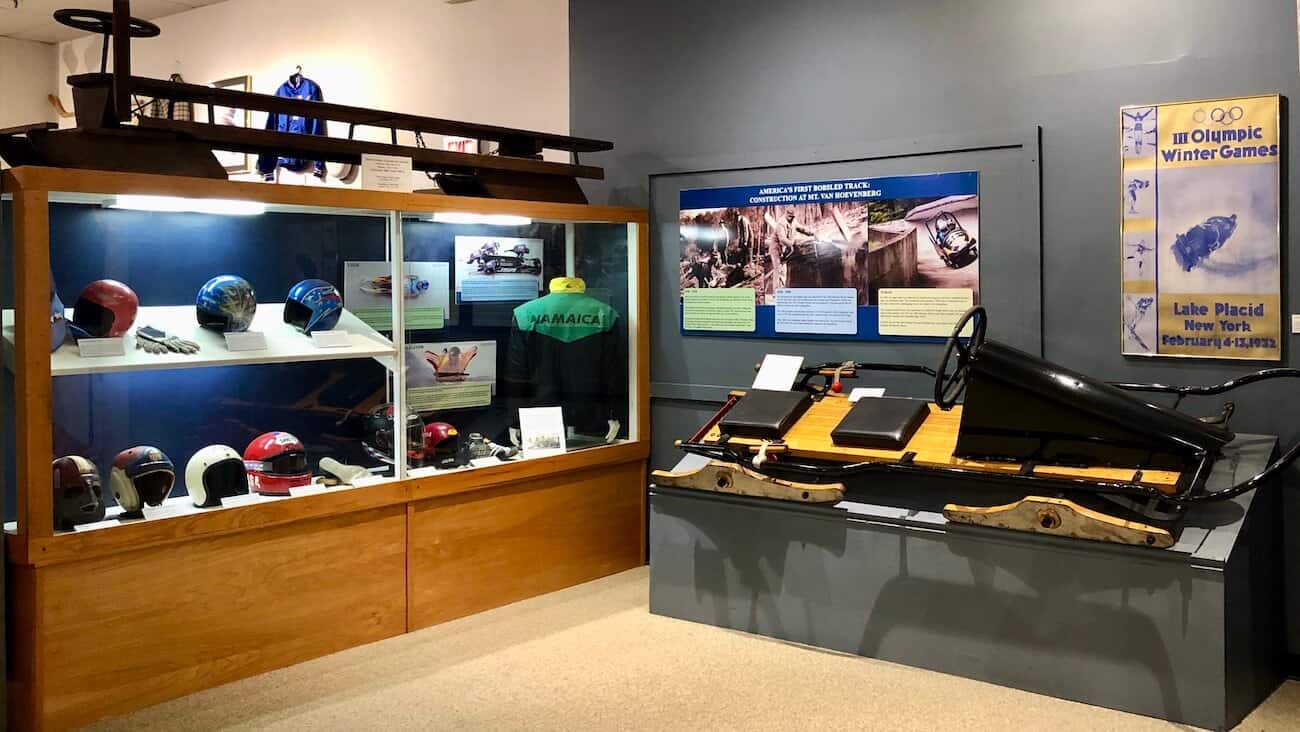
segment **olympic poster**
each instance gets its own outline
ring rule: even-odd
[[[1124,355],[1276,360],[1281,358],[1280,161],[1279,96],[1267,96],[1123,107],[1121,113],[1122,342]]]
[[[680,192],[679,211],[681,330],[686,335],[726,335],[773,338],[874,340],[892,337],[947,336],[962,313],[978,301],[980,236],[978,172],[932,174],[688,190]]]

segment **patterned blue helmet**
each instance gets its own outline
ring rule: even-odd
[[[283,314],[283,321],[308,334],[317,331],[324,331],[333,329],[339,321],[343,308],[341,295],[333,285],[321,279],[307,279],[296,284],[289,291]]]
[[[248,281],[236,275],[220,275],[209,280],[199,291],[196,302],[197,319],[201,326],[227,332],[242,332],[248,330],[253,320],[257,305],[254,290]]]

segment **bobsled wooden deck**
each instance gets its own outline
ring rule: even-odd
[[[840,446],[833,443],[830,434],[853,406],[844,395],[829,394],[816,403],[786,432],[782,443],[789,454],[795,457],[843,462],[901,462],[908,453],[914,453],[912,464],[926,467],[953,468],[1004,474],[1019,474],[1025,470],[1025,464],[962,459],[954,455],[962,411],[960,404],[945,412],[932,403],[929,414],[903,450],[886,450]],[[1034,463],[1032,472],[1035,476],[1117,483],[1129,483],[1154,489],[1167,494],[1175,494],[1182,474],[1172,471],[1095,467],[1087,468]],[[759,447],[763,440],[733,437],[728,444]],[[721,431],[716,425],[704,438],[703,442],[716,443]]]

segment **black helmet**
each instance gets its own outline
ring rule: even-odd
[[[394,464],[394,406],[389,402],[375,408],[365,419],[362,438],[364,450],[373,458],[388,464]],[[423,453],[423,439],[424,423],[418,414],[410,413],[406,419],[406,445],[409,456],[419,458]]]

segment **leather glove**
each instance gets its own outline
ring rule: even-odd
[[[168,335],[162,330],[149,326],[142,326],[136,329],[136,347],[152,354],[165,354],[171,352],[189,355],[195,354],[200,350],[199,345],[195,342]]]

